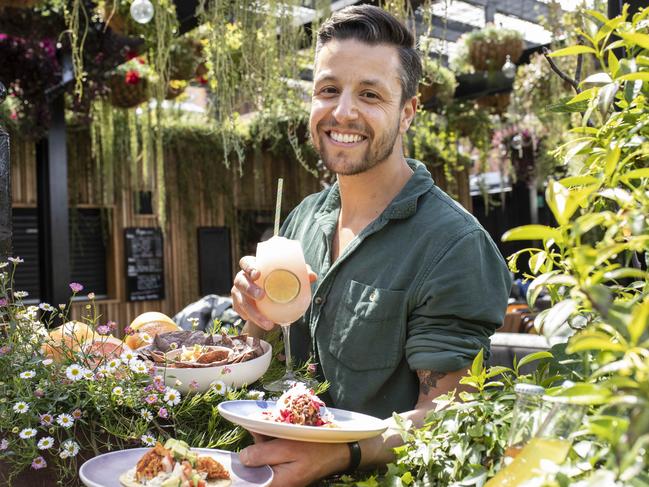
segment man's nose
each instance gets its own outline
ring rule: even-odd
[[[338,102],[333,112],[334,118],[339,122],[341,122],[352,119],[356,119],[358,116],[358,108],[352,93],[345,93],[344,91],[338,99]]]

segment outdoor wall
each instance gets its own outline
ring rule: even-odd
[[[167,223],[164,238],[164,259],[165,299],[159,301],[127,302],[125,284],[124,229],[128,227],[159,227],[157,215],[140,215],[135,212],[134,193],[130,188],[128,174],[120,174],[118,188],[110,193],[117,195],[108,205],[93,174],[98,171],[92,159],[88,131],[69,131],[68,144],[71,206],[79,208],[105,208],[107,217],[104,223],[106,227],[108,298],[98,301],[102,321],[113,320],[123,329],[137,315],[146,311],[161,311],[172,316],[188,304],[200,298],[198,270],[197,227],[227,226],[230,230],[232,254],[232,274],[236,274],[242,246],[238,217],[241,211],[271,213],[274,209],[277,178],[284,177],[284,207],[285,213],[298,203],[303,197],[320,189],[318,180],[288,157],[284,161],[263,152],[252,155],[243,163],[241,175],[237,167],[226,168],[219,158],[220,154],[214,154],[214,164],[209,164],[210,170],[218,172],[218,185],[205,191],[202,185],[209,181],[199,173],[192,180],[196,194],[178,194],[178,179],[192,175],[182,175],[183,155],[171,153],[165,156],[165,171],[167,198]],[[36,153],[34,143],[13,137],[12,142],[11,166],[12,174],[12,199],[14,208],[35,208],[37,203],[36,178]],[[78,319],[88,301],[74,303],[72,315]],[[195,197],[210,193],[210,198]],[[82,295],[94,290],[85,288]]]

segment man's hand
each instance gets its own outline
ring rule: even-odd
[[[271,466],[274,472],[274,477],[271,487],[303,487],[317,480],[338,472],[346,470],[350,461],[349,447],[345,444],[339,444],[303,442],[281,439],[275,439],[264,441],[255,435],[257,443],[242,450],[239,455],[241,461],[245,466],[252,467],[261,466],[267,464]]]
[[[245,320],[251,322],[264,330],[268,331],[273,329],[275,324],[261,313],[257,307],[256,301],[262,299],[264,295],[264,290],[254,282],[260,278],[260,272],[255,267],[256,260],[254,256],[245,256],[240,259],[239,265],[241,269],[235,277],[233,286],[231,291],[232,305],[235,312]],[[313,282],[318,278],[308,265],[309,282]]]

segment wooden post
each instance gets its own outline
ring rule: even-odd
[[[12,209],[11,186],[10,148],[9,134],[0,124],[0,262],[4,261],[11,255],[12,249]],[[0,81],[0,104],[5,100],[7,93],[5,86]]]

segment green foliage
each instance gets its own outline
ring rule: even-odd
[[[515,271],[517,260],[523,255],[529,256],[531,282],[528,293],[528,303],[532,306],[542,290],[548,291],[554,307],[540,314],[537,321],[542,329],[553,330],[568,326],[580,329],[569,341],[566,351],[591,365],[581,381],[564,394],[571,402],[600,404],[597,418],[590,421],[590,430],[610,452],[598,461],[606,473],[624,483],[648,468],[649,457],[645,446],[649,437],[649,418],[646,412],[649,400],[649,275],[646,270],[649,259],[649,169],[649,113],[647,106],[649,75],[649,50],[647,28],[648,8],[630,18],[625,9],[621,16],[609,20],[597,12],[588,11],[588,28],[581,32],[586,44],[553,51],[552,57],[581,55],[595,57],[601,69],[579,83],[583,91],[563,103],[567,107],[582,104],[584,109],[578,125],[570,131],[570,140],[556,150],[555,156],[571,169],[569,177],[547,183],[546,200],[558,224],[554,227],[528,226],[511,230],[503,236],[503,240],[534,240],[542,242],[542,248],[528,248],[510,257],[510,267]],[[593,479],[605,473],[591,474]]]

